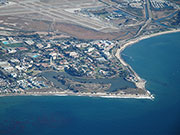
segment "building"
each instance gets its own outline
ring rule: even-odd
[[[0,0],[0,4],[5,4],[9,1],[6,0]]]

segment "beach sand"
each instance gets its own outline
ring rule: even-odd
[[[124,45],[123,43],[119,49],[118,48],[115,55],[125,67],[129,67],[129,68],[133,73],[138,81],[136,82],[135,83],[138,89],[139,88],[145,90],[146,90],[146,94],[133,94],[115,93],[117,94],[111,93],[91,93],[79,93],[81,92],[75,93],[71,91],[63,91],[59,92],[57,91],[39,92],[30,92],[14,93],[0,94],[0,97],[9,96],[85,96],[94,97],[111,98],[127,98],[144,99],[149,99],[153,100],[154,98],[154,96],[147,90],[145,88],[146,81],[141,78],[140,77],[131,67],[131,66],[124,61],[121,57],[121,52],[127,47],[142,40],[156,36],[164,34],[179,32],[180,32],[180,29],[176,29],[176,30],[167,31],[156,33],[149,35],[138,37],[138,38],[127,41],[124,41]]]
[[[180,32],[180,29],[173,29],[173,30],[161,32],[148,35],[139,37],[128,41],[124,41],[125,43],[121,45],[122,46],[118,49],[117,50],[115,55],[125,67],[129,67],[135,76],[138,81],[136,82],[134,82],[137,88],[143,89],[146,90],[145,86],[146,82],[144,79],[140,78],[140,76],[133,70],[131,66],[124,61],[121,56],[121,52],[127,47],[136,43],[142,40],[157,36],[170,33]],[[152,96],[148,90],[146,91],[148,92],[150,97],[153,97],[153,94]]]

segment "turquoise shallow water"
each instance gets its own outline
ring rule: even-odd
[[[136,135],[180,135],[180,57],[180,33],[172,33],[174,34],[163,35],[144,40],[126,49],[123,53],[125,54],[124,58],[142,78],[146,79],[147,83],[146,87],[155,95],[155,101],[147,100],[125,99],[106,99],[100,98],[78,97],[64,97],[52,96],[42,97],[38,96],[34,97],[33,96],[23,97],[6,97],[0,98],[0,135],[59,135],[63,134],[67,135],[71,134],[76,135],[90,135],[94,134],[101,135]]]

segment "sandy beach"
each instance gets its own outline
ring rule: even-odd
[[[23,93],[25,92],[19,93],[13,93],[1,94],[0,97],[11,96],[85,96],[92,97],[109,98],[126,98],[143,99],[149,99],[153,100],[154,98],[151,94],[147,92],[146,94],[141,94],[143,95],[137,94],[130,94],[116,93],[118,94],[110,93],[103,93],[99,92],[95,93],[81,93],[79,92],[75,93],[71,91],[67,91],[57,92],[50,91],[48,92],[29,92]]]
[[[180,32],[180,29],[172,29],[174,30],[167,31],[156,33],[149,35],[142,36],[128,41],[124,41],[126,42],[118,49],[117,50],[115,55],[125,67],[129,67],[129,68],[133,73],[138,81],[134,83],[136,84],[137,88],[144,89],[145,89],[145,87],[146,81],[141,78],[140,77],[132,68],[132,67],[123,60],[121,56],[121,52],[127,47],[136,43],[142,40],[157,36],[165,34],[172,33]],[[148,93],[152,96],[149,91],[147,90]]]
[[[133,73],[138,81],[136,82],[134,82],[138,88],[145,90],[146,90],[146,94],[134,94],[116,93],[99,93],[101,92],[93,93],[81,93],[79,92],[75,93],[71,91],[67,90],[63,91],[53,91],[54,88],[52,88],[52,91],[44,92],[29,92],[13,93],[9,93],[5,94],[1,93],[0,96],[0,97],[9,96],[84,96],[93,97],[110,98],[127,98],[144,99],[149,99],[153,100],[154,98],[154,97],[145,87],[146,81],[141,78],[140,77],[131,67],[131,66],[124,61],[121,57],[121,52],[127,47],[142,40],[156,36],[164,34],[179,32],[180,32],[180,29],[176,30],[167,31],[156,33],[149,35],[138,37],[138,38],[127,41],[124,41],[124,45],[123,43],[119,49],[118,48],[115,55],[125,67],[128,67]]]
[[[121,46],[121,48],[117,50],[116,57],[119,58],[119,53],[121,52],[127,47],[142,40],[157,36],[165,34],[172,33],[180,32],[180,29],[172,29],[174,30],[166,31],[161,32],[148,35],[138,37],[138,38],[127,41],[127,43],[125,43],[125,44]],[[126,65],[125,61],[124,63],[121,64]]]

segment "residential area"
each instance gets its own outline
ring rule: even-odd
[[[0,79],[0,92],[12,92],[23,91],[29,89],[49,88],[53,86],[48,80],[39,74],[46,71],[51,71],[64,72],[72,76],[84,78],[89,78],[93,79],[102,78],[111,78],[120,76],[126,78],[130,77],[130,73],[124,68],[116,57],[112,56],[112,52],[117,43],[115,41],[101,40],[86,41],[73,38],[69,39],[56,39],[54,40],[46,38],[40,38],[38,34],[33,35],[29,35],[14,36],[0,36],[0,70],[1,74]]]

